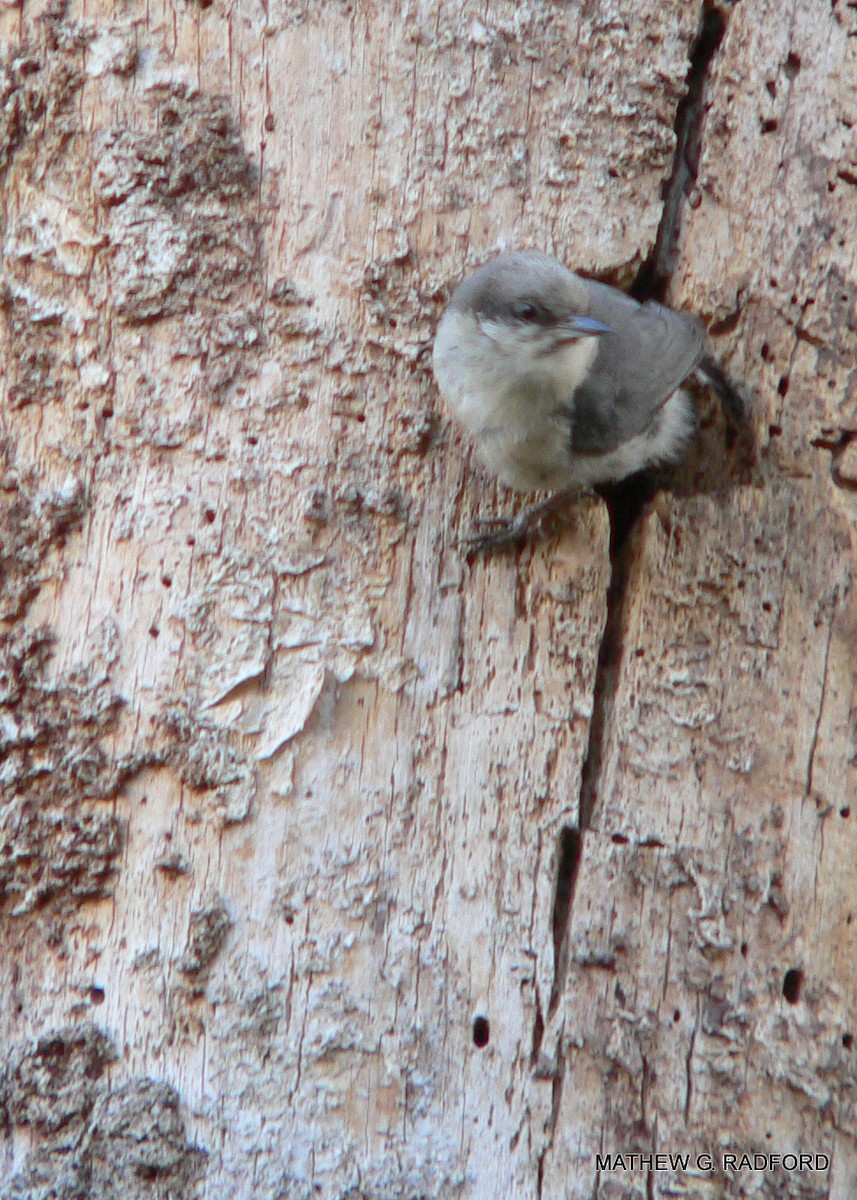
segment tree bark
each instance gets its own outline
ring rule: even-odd
[[[857,782],[855,519],[857,515],[857,10],[844,0],[802,5],[591,0],[581,3],[149,2],[0,6],[3,51],[0,579],[0,1197],[559,1200],[648,1196],[852,1198],[857,1192],[855,857]],[[545,248],[575,268],[697,312],[749,403],[751,432],[733,438],[704,394],[697,450],[651,504],[634,488],[574,508],[560,528],[516,554],[468,562],[462,543],[474,520],[524,503],[484,478],[439,405],[428,367],[432,333],[452,282],[501,248]]]

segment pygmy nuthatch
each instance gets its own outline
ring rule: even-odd
[[[504,482],[520,490],[548,489],[568,492],[616,482],[646,468],[677,462],[684,456],[696,428],[695,406],[680,386],[695,369],[706,375],[719,391],[723,381],[706,369],[704,329],[699,321],[651,301],[641,304],[617,289],[576,275],[552,258],[536,251],[504,254],[469,275],[457,288],[437,330],[432,362],[439,389],[457,419],[474,440],[481,461]],[[737,400],[726,393],[725,402],[737,416]]]

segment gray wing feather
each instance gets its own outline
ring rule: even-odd
[[[693,370],[704,354],[705,336],[701,323],[692,317],[672,311],[651,300],[642,305],[615,289],[589,281],[587,287],[591,304],[590,315],[616,331],[600,337],[597,357],[589,374],[572,398],[572,450],[578,453],[607,453],[645,430],[667,399]]]

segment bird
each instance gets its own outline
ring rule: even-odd
[[[641,303],[615,287],[577,275],[551,256],[536,250],[501,254],[467,276],[455,290],[437,328],[432,355],[433,370],[440,393],[457,421],[472,439],[480,461],[503,482],[519,491],[548,490],[556,494],[496,531],[473,540],[477,549],[523,540],[534,523],[598,485],[613,484],[649,468],[677,463],[685,456],[698,426],[693,401],[681,385],[695,372],[715,389],[731,419],[743,420],[744,406],[717,363],[706,354],[705,330],[699,319],[651,300]]]

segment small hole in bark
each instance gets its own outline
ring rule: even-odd
[[[780,378],[778,385],[778,392],[784,399],[789,390],[790,380],[788,375],[785,375]]]
[[[673,1015],[673,1019],[674,1023],[680,1022],[681,1017],[680,1010],[676,1009]]]
[[[479,1049],[485,1048],[490,1040],[490,1025],[488,1019],[483,1016],[478,1016],[474,1018],[472,1028],[472,1037],[474,1045]]]
[[[769,437],[779,437],[782,433],[782,426],[777,424],[770,424],[769,427]]]
[[[90,1001],[95,1005],[99,1005],[103,1003],[105,999],[105,993],[103,988],[99,986],[93,986],[90,990]]]
[[[159,636],[160,630],[155,626],[151,626],[148,631],[150,637],[156,640]]]
[[[212,508],[209,507],[204,510],[204,518],[207,523],[213,523],[216,518],[216,511]]]
[[[746,958],[748,954],[748,943],[742,941],[740,948],[740,952],[742,956]]]
[[[796,1004],[799,1000],[804,980],[804,974],[802,970],[798,968],[790,968],[785,974],[782,987],[782,993],[787,1002],[792,1005]]]
[[[614,833],[611,838],[612,843],[618,845],[624,845],[628,844],[629,839],[625,836],[618,833]]]
[[[772,606],[770,602],[766,601],[762,603],[762,608],[764,612],[769,613],[771,612]]]
[[[784,69],[787,76],[792,80],[801,69],[802,61],[800,56],[792,50],[788,55],[784,65]]]
[[[854,1042],[854,1036],[849,1032],[842,1035],[842,1044],[844,1048],[848,1050],[852,1049]]]
[[[849,818],[851,814],[850,806],[843,806],[840,810],[840,816],[844,819]]]
[[[770,348],[768,342],[763,342],[760,350],[761,356],[764,361],[770,361]]]
[[[778,127],[778,120],[773,118],[761,120],[761,131],[763,135],[771,133],[776,131]]]
[[[776,97],[776,84],[774,80],[767,80],[765,86],[768,92],[772,98]]]
[[[161,580],[163,586],[168,589],[172,587],[172,580],[170,576],[164,575]]]

